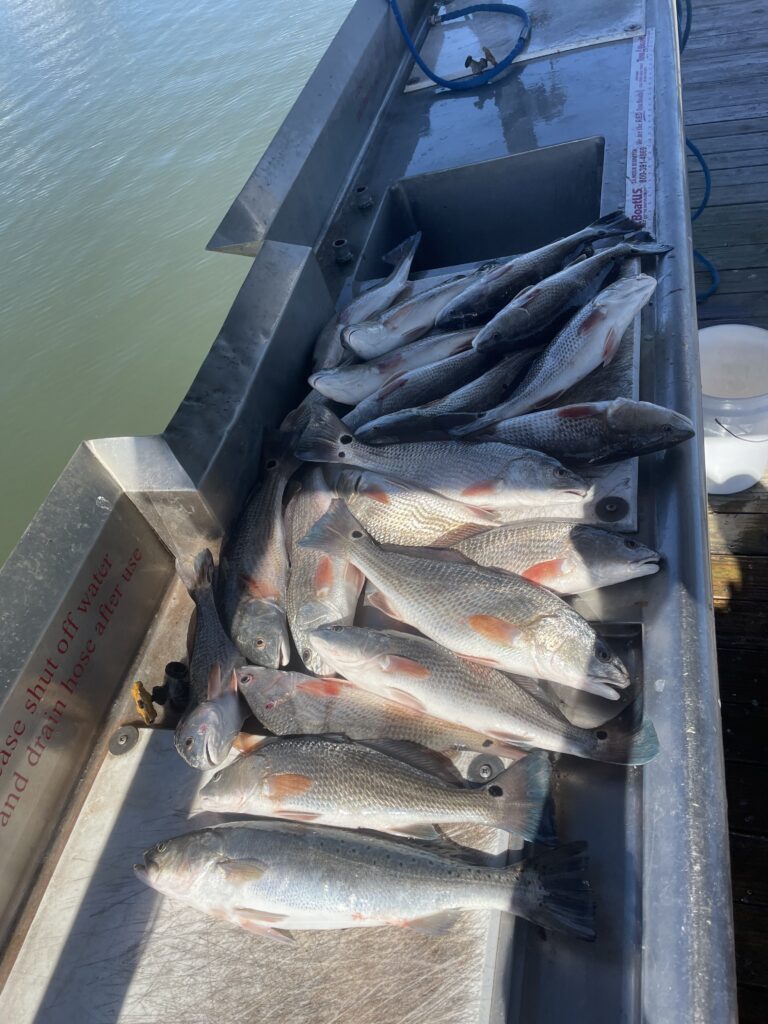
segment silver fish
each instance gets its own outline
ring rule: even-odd
[[[309,383],[318,392],[328,398],[345,404],[356,405],[403,373],[430,364],[468,349],[475,334],[473,330],[444,334],[433,334],[370,361],[341,366],[310,375]]]
[[[367,423],[356,431],[357,438],[371,444],[399,443],[406,440],[423,440],[445,438],[449,428],[475,419],[477,411],[492,408],[508,396],[511,390],[539,350],[527,349],[507,355],[483,374],[449,394],[424,405],[383,415]]]
[[[608,365],[618,350],[624,332],[652,295],[656,286],[655,280],[647,275],[641,274],[619,280],[604,290],[573,317],[536,359],[514,391],[506,400],[466,425],[454,428],[452,432],[458,435],[474,433],[504,419],[520,415],[553,400],[601,365]]]
[[[311,642],[327,661],[351,682],[383,699],[398,701],[415,714],[431,714],[475,730],[498,742],[507,742],[525,749],[539,748],[607,763],[642,764],[652,759],[658,751],[658,741],[652,723],[632,723],[630,727],[616,719],[596,729],[580,729],[564,719],[558,710],[538,699],[514,678],[486,666],[460,658],[428,639],[396,631],[329,626],[313,632]]]
[[[510,767],[483,786],[469,788],[452,766],[449,774],[442,756],[407,743],[385,740],[357,742],[342,736],[317,735],[267,738],[254,752],[217,772],[199,793],[199,802],[204,810],[307,821],[346,828],[370,829],[432,840],[440,837],[434,825],[471,823],[495,827],[531,840],[551,837],[543,809],[549,793],[550,765],[547,755],[538,750]]]
[[[337,366],[346,355],[341,342],[341,332],[347,324],[368,320],[383,312],[396,301],[406,287],[411,265],[421,238],[421,231],[406,240],[384,257],[386,261],[394,265],[394,270],[382,284],[368,289],[331,318],[319,335],[314,350],[313,367],[317,370]]]
[[[201,770],[217,766],[227,755],[247,715],[238,695],[236,670],[245,661],[223,630],[214,601],[212,586],[214,567],[211,551],[206,549],[197,556],[192,572],[178,559],[176,564],[177,572],[197,607],[197,619],[190,663],[190,706],[177,725],[174,736],[176,750],[191,766]]]
[[[637,231],[640,226],[619,210],[602,217],[587,227],[571,235],[519,256],[483,274],[441,310],[435,323],[442,328],[480,326],[497,313],[521,291],[562,269],[565,262],[579,253],[591,242],[608,237]]]
[[[519,749],[506,741],[492,740],[477,731],[418,712],[337,678],[311,677],[296,672],[247,666],[238,671],[238,685],[253,714],[267,729],[278,735],[337,733],[356,740],[391,739],[413,743],[446,755],[465,750],[508,758],[521,756]]]
[[[503,444],[473,444],[461,441],[447,441],[371,446],[358,441],[328,408],[314,408],[309,424],[296,445],[296,456],[307,461],[342,462],[391,475],[436,491],[451,499],[489,508],[572,502],[573,496],[582,497],[588,492],[582,479],[549,456]]]
[[[441,398],[467,383],[473,381],[487,364],[487,357],[471,348],[467,350],[416,369],[404,372],[391,380],[361,402],[349,413],[343,417],[343,422],[355,432],[363,425],[383,415]]]
[[[381,474],[350,468],[333,471],[329,468],[335,493],[345,500],[353,514],[378,543],[429,547],[434,546],[446,546],[451,542],[497,525],[500,520],[495,512],[451,500],[438,493]]]
[[[553,592],[514,574],[465,562],[443,559],[431,549],[416,549],[414,554],[384,550],[366,533],[343,502],[337,501],[300,543],[351,560],[380,593],[386,605],[381,609],[417,628],[423,634],[456,653],[514,673],[557,682],[615,700],[630,681],[625,665],[614,656],[588,623]]]
[[[660,255],[669,251],[670,247],[656,244],[646,232],[639,232],[624,241],[570,266],[520,293],[484,327],[479,332],[472,343],[476,349],[523,347],[563,315],[591,299],[609,272],[628,257],[635,255]]]
[[[631,537],[609,530],[568,521],[537,520],[498,527],[450,545],[480,565],[498,568],[513,572],[561,594],[576,594],[656,573],[659,568],[660,555]]]
[[[571,844],[501,869],[480,866],[403,839],[275,821],[248,821],[211,827],[158,843],[146,851],[134,870],[141,881],[162,893],[261,936],[290,941],[290,930],[321,929],[398,925],[437,935],[454,923],[456,911],[464,909],[496,909],[518,914],[544,927],[587,939],[594,939],[592,899],[583,877],[586,867],[585,844]]]
[[[693,437],[695,433],[692,422],[680,413],[651,403],[619,398],[612,401],[578,404],[515,416],[501,421],[486,430],[482,437],[537,449],[569,461],[593,465],[609,463],[669,448]]]
[[[352,623],[365,578],[347,561],[299,546],[298,542],[327,510],[334,496],[326,483],[320,468],[315,466],[303,477],[300,488],[287,505],[285,516],[290,557],[290,570],[286,598],[286,611],[293,640],[300,657],[307,668],[316,674],[328,674],[329,670],[317,656],[308,643],[308,633],[314,628],[330,622]]]
[[[260,482],[246,506],[234,531],[227,541],[222,552],[217,590],[218,605],[227,631],[240,652],[252,663],[272,667],[287,664],[290,656],[289,634],[285,608],[288,573],[288,563],[282,511],[283,494],[288,480],[299,463],[284,450],[285,438],[274,436],[265,444],[261,462]]]
[[[457,275],[413,297],[383,313],[378,319],[364,322],[351,323],[342,330],[342,342],[360,358],[369,360],[416,340],[429,332],[434,325],[435,316],[446,303],[465,288],[470,277],[463,275]]]

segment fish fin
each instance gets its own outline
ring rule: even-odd
[[[277,601],[281,596],[276,588],[268,582],[259,580],[246,574],[238,574],[238,582],[243,594],[254,600],[267,601]]]
[[[176,572],[191,596],[196,590],[207,589],[212,586],[214,574],[214,567],[213,556],[207,547],[196,556],[192,569],[180,558],[176,558]]]
[[[372,482],[368,481],[358,485],[357,490],[358,494],[364,495],[377,502],[384,505],[390,504],[391,500],[389,494],[381,487]]]
[[[353,438],[349,430],[327,406],[318,404],[313,407],[308,415],[306,426],[296,444],[295,453],[298,458],[305,461],[334,462],[345,461],[348,445],[352,442]]]
[[[225,876],[228,881],[246,883],[257,881],[262,878],[268,869],[267,865],[255,859],[233,859],[223,858],[217,861],[216,868]]]
[[[639,723],[634,729],[623,728],[619,723],[609,722],[592,732],[594,742],[589,755],[592,759],[607,763],[630,765],[640,765],[648,763],[659,753],[659,740],[654,726],[650,719]]]
[[[308,776],[296,773],[276,772],[265,776],[263,782],[264,793],[271,801],[279,801],[303,795],[312,785],[312,779]]]
[[[621,337],[616,330],[615,327],[611,327],[606,336],[602,356],[602,366],[605,367],[609,365],[618,351],[621,341]]]
[[[365,593],[364,603],[382,612],[389,617],[399,620],[401,617],[397,609],[391,604],[389,600],[381,591],[374,587],[368,586]]]
[[[396,266],[406,259],[412,259],[421,240],[422,234],[420,230],[408,237],[381,257],[382,261],[392,266]]]
[[[369,536],[348,508],[345,502],[339,499],[334,499],[324,514],[298,543],[300,547],[323,551],[329,554],[341,557],[348,557],[349,552],[357,542],[363,539],[373,543]]]
[[[408,826],[394,826],[388,827],[384,830],[387,834],[416,839],[427,842],[438,841],[441,837],[441,833],[435,826],[428,824],[417,824]]]
[[[454,926],[459,918],[460,910],[448,910],[439,913],[400,922],[401,926],[422,934],[432,937],[436,937],[444,934]]]
[[[467,487],[461,492],[462,498],[481,498],[485,496],[491,496],[497,492],[500,482],[498,478],[488,478],[490,479],[481,480]]]
[[[600,325],[607,319],[608,314],[604,308],[597,304],[578,327],[577,333],[581,336],[586,334]]]
[[[266,736],[240,732],[233,742],[233,747],[240,751],[244,754],[248,754],[257,749],[264,743]]]
[[[610,213],[599,218],[588,226],[593,230],[600,232],[600,237],[605,237],[618,234],[625,234],[629,232],[635,232],[642,228],[642,224],[638,223],[625,214],[623,210],[618,209]]]
[[[318,562],[315,573],[314,580],[314,587],[315,593],[319,598],[327,595],[333,585],[335,577],[334,572],[335,566],[332,558],[327,555],[322,555]]]
[[[529,886],[537,892],[535,904],[525,909],[517,907],[517,912],[547,929],[572,935],[591,942],[595,938],[594,923],[595,906],[585,875],[588,862],[586,842],[573,842],[531,858],[523,863],[522,872],[519,864],[506,868],[511,878],[518,878],[521,888]]]
[[[281,808],[276,808],[274,812],[275,816],[288,820],[298,822],[312,822],[318,819],[320,815],[318,813],[304,812]]]
[[[427,709],[424,704],[411,694],[397,687],[388,687],[387,692],[388,696],[398,704],[406,706],[411,710],[421,714],[427,714]]]
[[[477,614],[468,617],[467,622],[473,631],[493,642],[508,645],[514,644],[521,633],[521,628],[501,618],[491,615]]]
[[[497,805],[495,822],[498,827],[529,840],[552,841],[556,838],[546,806],[550,790],[551,766],[547,752],[536,750],[503,771],[483,788],[492,797]]]
[[[407,378],[404,374],[400,374],[390,379],[391,380],[381,386],[375,394],[375,398],[385,398],[402,388],[407,382]]]
[[[449,784],[466,784],[464,779],[449,757],[411,741],[384,738],[380,738],[359,740],[360,744],[385,754],[439,778]]]
[[[439,537],[435,542],[436,548],[443,548],[450,547],[486,531],[498,522],[498,518],[494,521],[490,521],[486,524],[474,522],[465,524],[454,528]],[[476,514],[485,510],[476,509],[472,511]]]
[[[378,664],[380,669],[387,674],[400,675],[404,675],[410,678],[422,679],[430,677],[430,671],[426,666],[415,660],[403,656],[386,654],[382,656],[378,659]]]
[[[552,410],[558,418],[573,419],[592,418],[598,410],[597,403],[586,403],[584,404],[576,404],[568,405]]]
[[[564,563],[564,559],[553,559],[540,562],[528,567],[521,573],[522,577],[536,583],[546,586],[556,581],[563,569]]]
[[[662,255],[671,251],[674,247],[670,245],[666,245],[656,242],[652,235],[646,231],[638,231],[633,234],[626,237],[625,242],[630,245],[632,254],[637,255]]]
[[[285,943],[295,942],[295,938],[291,932],[273,927],[273,922],[285,920],[285,915],[270,914],[266,912],[252,910],[248,908],[234,908],[232,912],[234,922],[243,929],[253,934]]]
[[[319,677],[315,678],[309,677],[304,682],[300,683],[296,686],[296,690],[316,696],[335,697],[340,695],[344,686],[352,686],[352,684],[336,679],[329,677]]]

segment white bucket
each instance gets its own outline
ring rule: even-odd
[[[745,490],[759,481],[768,467],[768,331],[747,325],[729,324],[704,328],[699,331],[706,473],[708,494],[729,494]]]

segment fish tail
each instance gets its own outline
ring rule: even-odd
[[[659,753],[659,741],[654,725],[649,719],[637,724],[636,728],[628,728],[609,724],[591,732],[594,738],[590,755],[592,759],[608,763],[626,765],[640,765],[648,763]]]
[[[420,230],[404,240],[382,256],[382,260],[391,266],[395,266],[406,261],[411,262],[420,243],[422,234]]]
[[[184,562],[181,558],[176,558],[176,572],[190,594],[203,589],[211,589],[214,573],[214,563],[211,551],[206,548],[197,555],[191,568],[188,563]]]
[[[343,446],[352,441],[352,436],[344,425],[332,411],[324,405],[315,405],[310,412],[304,429],[296,444],[295,453],[298,458],[306,461],[329,462],[339,462],[344,460],[345,454],[339,454]]]
[[[329,554],[349,559],[349,549],[364,538],[370,539],[358,521],[349,510],[345,502],[335,499],[327,511],[298,543],[300,547],[323,551]]]
[[[595,938],[594,923],[595,905],[585,876],[588,864],[587,843],[579,841],[570,843],[553,850],[545,852],[526,861],[519,876],[519,882],[523,891],[527,889],[532,892],[532,906],[518,908],[528,919],[550,930],[575,936],[591,942]],[[519,865],[512,865],[507,871],[512,872],[520,870]]]
[[[674,248],[670,245],[666,245],[656,242],[652,235],[646,231],[637,231],[625,238],[625,242],[630,246],[630,252],[635,255],[662,255],[669,252]]]
[[[485,788],[485,792],[492,797],[497,805],[496,822],[498,827],[529,840],[552,841],[556,839],[554,827],[547,805],[550,788],[551,766],[547,752],[536,750],[512,765],[493,779]]]
[[[311,390],[298,406],[286,415],[280,426],[280,431],[286,439],[295,445],[310,422],[314,410],[325,405],[325,396],[315,390]]]
[[[624,213],[624,211],[619,209],[601,217],[592,223],[590,227],[594,232],[599,232],[599,237],[608,237],[608,236],[625,234],[629,232],[637,232],[642,226]]]

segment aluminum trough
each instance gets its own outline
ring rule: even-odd
[[[212,248],[254,257],[248,276],[196,379],[162,437],[88,441],[78,449],[0,574],[3,656],[0,666],[0,946],[3,950],[0,1019],[21,1022],[199,1020],[429,1022],[588,1022],[592,1024],[726,1024],[736,1019],[726,811],[700,439],[642,461],[634,504],[640,540],[662,551],[665,569],[654,577],[582,599],[579,606],[635,665],[639,691],[659,734],[662,754],[644,769],[624,769],[561,757],[554,786],[561,834],[590,841],[600,936],[593,946],[555,938],[496,914],[465,915],[460,928],[437,940],[385,930],[307,935],[290,952],[174,906],[139,885],[129,870],[144,846],[183,829],[196,781],[175,754],[167,732],[143,733],[127,754],[111,754],[106,747],[117,726],[132,719],[127,690],[133,678],[159,683],[164,662],[184,655],[189,604],[173,573],[173,557],[219,542],[251,486],[262,435],[303,397],[310,350],[318,330],[355,283],[381,276],[380,254],[415,225],[425,232],[416,273],[519,251],[562,235],[625,203],[633,64],[635,37],[525,62],[508,78],[483,90],[454,94],[432,89],[403,94],[411,64],[385,2],[359,0],[210,244]],[[675,248],[659,265],[657,293],[640,324],[635,379],[641,398],[672,406],[701,423],[696,326],[675,19],[670,0],[649,0],[645,16],[655,56],[654,91],[645,86],[647,128],[655,129],[654,234]],[[425,30],[430,4],[406,0],[401,5],[416,34]],[[337,267],[332,242],[346,238],[357,259]],[[356,190],[364,184],[375,201],[360,211]]]

